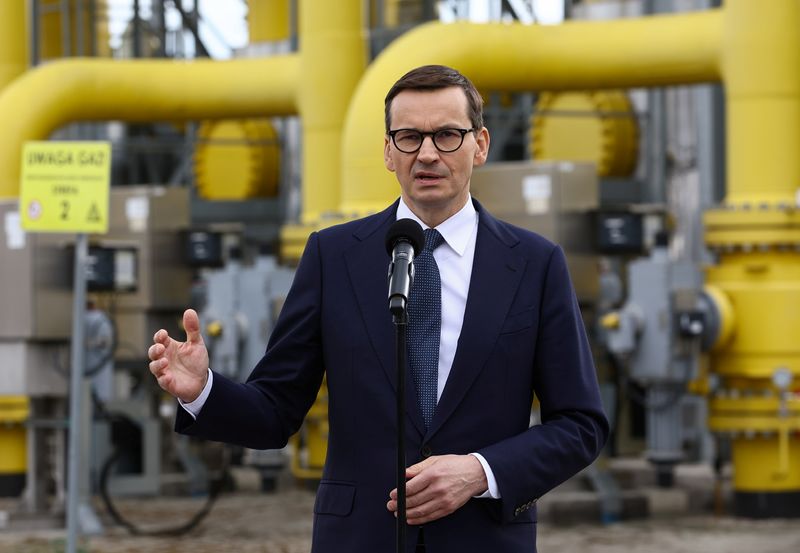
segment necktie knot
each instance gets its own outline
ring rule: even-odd
[[[424,251],[428,251],[432,252],[439,246],[445,242],[444,237],[440,234],[438,230],[432,228],[424,229],[425,241]]]

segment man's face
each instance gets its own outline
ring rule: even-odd
[[[387,168],[395,173],[400,184],[403,199],[416,214],[428,224],[434,226],[460,210],[466,204],[473,167],[483,165],[486,161],[489,145],[488,131],[484,128],[466,134],[460,148],[454,152],[442,153],[435,147],[431,136],[426,136],[420,149],[413,153],[403,153],[394,146],[390,137],[385,137],[384,161]],[[460,87],[450,87],[442,89],[429,91],[407,90],[399,93],[393,100],[391,106],[391,130],[402,129],[414,129],[424,132],[432,132],[447,128],[466,129],[471,128],[466,95]]]

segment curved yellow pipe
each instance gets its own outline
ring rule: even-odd
[[[639,86],[659,86],[720,80],[719,64],[722,29],[721,9],[677,15],[667,15],[615,21],[577,21],[555,26],[531,26],[519,24],[428,24],[415,28],[392,43],[368,68],[350,104],[343,139],[342,212],[347,215],[368,213],[380,209],[398,194],[396,183],[383,166],[383,98],[394,81],[406,71],[418,65],[437,63],[453,66],[463,72],[482,90],[520,91],[613,88]]]
[[[211,61],[174,62],[152,61],[115,61],[92,59],[69,60],[53,62],[30,71],[0,93],[0,118],[3,122],[5,139],[0,151],[0,198],[18,196],[21,145],[26,141],[47,138],[52,131],[69,122],[91,120],[168,121],[296,114],[298,110],[299,63],[296,54],[262,59],[243,59],[223,62]]]
[[[29,43],[26,35],[27,23],[27,2],[6,2],[3,6],[3,15],[0,19],[0,91],[28,68]]]
[[[795,192],[800,186],[800,65],[800,3],[795,0],[772,0],[768,2],[753,2],[749,0],[726,0],[722,55],[722,65],[726,87],[727,155],[727,182],[726,203],[739,205],[748,204],[754,207],[762,203],[795,205]]]

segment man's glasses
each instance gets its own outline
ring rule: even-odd
[[[475,130],[474,128],[467,129],[448,128],[430,132],[424,132],[414,129],[400,129],[387,131],[395,146],[400,152],[407,153],[415,153],[420,149],[426,136],[431,136],[434,145],[439,152],[448,153],[453,152],[459,149],[463,143],[464,137],[466,134]]]

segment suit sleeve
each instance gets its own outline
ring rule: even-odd
[[[255,449],[279,448],[285,446],[289,437],[297,431],[317,395],[324,373],[320,327],[320,310],[322,290],[321,267],[318,236],[314,232],[310,237],[296,272],[295,277],[270,339],[265,355],[258,363],[245,383],[237,383],[216,372],[209,397],[195,420],[183,409],[179,409],[176,421],[176,432],[212,440],[236,444]]]
[[[540,402],[542,424],[534,426],[520,434],[479,450],[493,470],[501,495],[502,519],[508,522],[533,506],[537,499],[590,464],[600,452],[608,435],[608,423],[602,409],[595,370],[581,315],[569,277],[565,258],[560,248],[554,247],[551,253],[541,294],[541,313],[534,359],[519,362],[532,363],[534,390]]]

